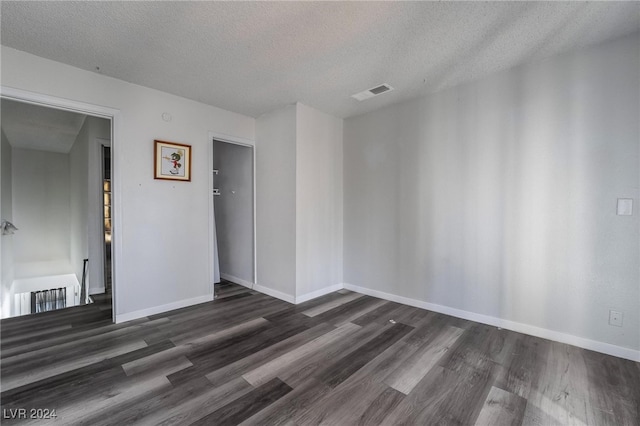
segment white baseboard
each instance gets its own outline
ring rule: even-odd
[[[295,296],[295,303],[298,304],[302,303],[327,294],[336,291],[343,289],[344,285],[341,283],[335,285],[327,287],[299,296]]]
[[[253,288],[254,290],[279,299],[289,303],[295,304],[295,297],[291,295],[266,287],[259,284],[255,284]]]
[[[167,304],[145,309],[123,314],[116,314],[115,319],[115,323],[120,323],[128,321],[177,309],[202,303],[208,302],[213,300],[213,294],[206,295]]]
[[[255,284],[231,275],[223,273],[220,273],[220,277],[225,280],[253,289],[254,285]]]
[[[584,338],[526,324],[503,319],[422,301],[345,283],[344,288],[360,293],[375,297],[440,313],[472,321],[502,328],[517,332],[555,341],[634,361],[640,362],[640,351]]]
[[[344,288],[344,285],[341,283],[296,297],[284,293],[258,284],[253,285],[253,289],[257,291],[265,294],[293,304],[299,304],[304,302],[324,295]],[[235,282],[233,279],[227,279],[230,281]],[[220,277],[223,277],[222,273]]]
[[[88,293],[89,291],[89,295],[103,294],[106,291],[104,286],[100,287],[92,288],[89,288]]]

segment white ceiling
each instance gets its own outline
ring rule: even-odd
[[[10,145],[14,148],[30,149],[62,153],[68,153],[71,149],[77,136],[81,129],[86,116],[81,114],[3,99],[0,102],[0,121],[2,130],[5,134]]]
[[[281,106],[299,101],[339,117],[353,116],[484,76],[490,73],[634,32],[640,28],[640,2],[592,2],[269,2],[23,2],[1,1],[1,40],[4,45],[78,67],[128,81],[255,117]],[[382,83],[389,83],[396,90],[361,103],[349,96]]]

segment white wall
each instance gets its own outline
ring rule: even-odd
[[[228,277],[239,279],[247,283],[254,283],[254,263],[253,176],[253,150],[249,147],[217,141],[213,141],[213,168],[220,172],[214,176],[214,187],[219,189],[221,195],[214,197],[216,234],[217,238],[220,272]]]
[[[256,195],[257,267],[257,285],[272,290],[285,296],[285,299],[294,300],[296,279],[296,159],[296,105],[291,105],[259,117],[256,122]]]
[[[503,72],[476,82],[345,121],[344,143],[345,199],[344,270],[345,282],[370,289],[549,330],[629,349],[640,350],[639,209],[631,216],[616,216],[616,198],[632,198],[638,206],[639,191],[640,41],[639,34],[576,53]],[[608,326],[608,315],[611,308],[624,311],[624,327]]]
[[[342,150],[343,128],[343,120],[298,103],[297,108],[296,180],[296,297],[300,297],[329,287],[342,284],[343,196],[342,190],[343,178]]]
[[[270,293],[289,301],[299,302],[342,287],[342,146],[343,120],[298,103],[258,118],[256,127],[257,201],[258,290],[266,288],[284,294]]]
[[[13,236],[15,278],[24,278],[38,275],[42,273],[49,275],[59,273],[62,268],[68,274],[70,266],[70,190],[69,186],[70,174],[69,154],[14,148],[12,148],[12,180],[13,222],[19,230]]]
[[[100,293],[104,292],[104,264],[102,259],[103,253],[101,248],[104,243],[104,237],[102,231],[102,211],[103,201],[101,176],[96,183],[89,172],[102,176],[101,151],[93,159],[91,155],[93,149],[100,150],[97,146],[96,137],[110,141],[111,125],[109,119],[87,116],[70,152],[70,159],[71,231],[71,264],[79,282],[82,283],[83,265],[83,259],[89,258],[87,279],[90,287],[89,294]],[[97,242],[91,241],[96,237],[89,232],[92,228],[99,229]],[[98,248],[92,250],[91,243]],[[90,202],[97,205],[90,208]]]
[[[5,318],[11,316],[11,299],[12,301],[11,287],[14,275],[13,258],[13,235],[0,235],[0,253],[1,257],[0,272],[0,318]],[[12,148],[7,139],[3,131],[0,130],[1,139],[0,166],[0,220],[7,220],[13,223],[12,190]]]
[[[70,243],[70,261],[73,271],[77,278],[78,282],[82,282],[83,266],[83,259],[88,258],[88,237],[87,233],[88,207],[88,151],[87,130],[89,126],[89,122],[87,117],[69,153],[70,181],[69,180],[70,203],[70,231],[69,235]]]
[[[115,190],[120,192],[120,206],[114,206],[116,213],[114,244],[122,249],[116,265],[117,270],[115,294],[116,314],[119,321],[210,298],[213,294],[208,272],[208,234],[201,231],[208,228],[208,131],[255,140],[255,119],[154,90],[135,85],[38,57],[2,46],[1,51],[1,84],[5,86],[120,110],[120,126],[114,137],[114,178]],[[153,180],[153,139],[169,140],[193,145],[192,179],[190,183]],[[173,116],[170,122],[163,121],[161,117],[165,111]]]

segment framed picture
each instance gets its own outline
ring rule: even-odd
[[[185,181],[191,181],[191,146],[177,143],[155,140],[154,153],[155,162],[154,165],[154,178],[159,179]]]

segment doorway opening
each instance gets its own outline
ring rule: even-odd
[[[110,146],[113,135],[113,119],[116,111],[22,91],[2,87],[2,163],[1,172],[2,190],[0,208],[3,222],[11,222],[16,229],[9,235],[2,235],[0,242],[2,269],[1,318],[53,311],[90,304],[104,314],[104,319],[114,320],[113,288],[110,270],[108,280],[104,280],[102,285],[91,279],[91,270],[100,267],[105,274],[106,247],[94,251],[92,246],[97,235],[104,235],[105,210],[101,201],[108,199],[103,193],[103,185],[92,179],[92,171],[97,169],[102,173],[104,163],[91,155],[95,142],[101,140]],[[108,197],[111,206],[111,188]],[[106,297],[107,283],[110,294]],[[109,156],[109,173],[111,169],[111,160]]]
[[[213,263],[214,298],[235,290],[232,282],[252,289],[255,284],[256,267],[255,262],[255,216],[254,147],[244,142],[216,138],[212,138],[211,174],[212,238],[214,256]]]

